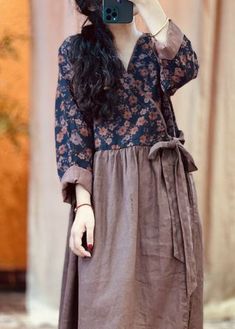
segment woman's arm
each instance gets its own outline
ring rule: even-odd
[[[58,78],[55,105],[55,138],[56,156],[58,176],[61,182],[63,201],[72,204],[80,205],[82,203],[87,203],[91,204],[93,170],[93,165],[94,143],[92,121],[88,119],[80,109],[72,92],[71,81],[73,74],[72,66],[70,61],[71,37],[67,37],[58,49]],[[82,237],[84,233],[86,234],[87,248],[93,246],[94,240],[94,232],[95,220],[93,207],[86,205],[77,209],[71,230],[69,242],[70,249],[78,256],[85,257],[91,257],[91,248],[88,252],[82,244]]]
[[[133,0],[137,7],[151,34],[157,34],[151,38],[153,38],[154,47],[159,65],[160,83],[163,92],[171,96],[182,86],[191,80],[197,77],[199,66],[197,56],[192,46],[191,42],[176,24],[170,19],[166,21],[167,16],[165,13],[158,0]],[[158,34],[155,33],[160,30]]]
[[[89,196],[92,192],[92,173],[94,146],[92,121],[87,119],[80,110],[72,93],[71,86],[71,80],[73,73],[70,58],[71,37],[67,37],[60,46],[58,52],[58,78],[55,103],[55,140],[57,167],[58,175],[62,185],[62,191],[63,201],[71,204],[73,199],[77,197],[81,202],[84,198],[88,202]],[[77,188],[83,193],[78,194],[75,190],[75,185],[78,184],[83,186]],[[82,187],[86,190],[84,192]]]
[[[83,203],[87,203],[91,204],[91,193],[84,188],[85,187],[80,184],[76,184],[75,189],[76,187],[76,201],[77,205],[79,205]]]

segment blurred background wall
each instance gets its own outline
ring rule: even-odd
[[[205,315],[211,318],[235,316],[235,259],[232,252],[235,247],[235,164],[234,148],[235,142],[235,132],[234,128],[235,118],[234,106],[235,100],[233,91],[235,82],[235,66],[233,58],[235,46],[235,40],[233,36],[235,31],[234,17],[235,9],[235,2],[228,0],[197,0],[191,1],[181,0],[180,2],[168,1],[162,1],[170,16],[175,18],[186,34],[190,36],[191,40],[197,51],[200,63],[200,71],[198,79],[179,91],[173,100],[176,108],[176,113],[188,140],[187,144],[199,166],[199,170],[195,176],[197,185],[200,210],[203,222],[204,234],[205,258]]]
[[[234,117],[235,97],[233,91],[235,84],[235,65],[233,59],[235,25],[233,21],[235,10],[235,2],[231,0],[182,0],[178,2],[171,0],[162,0],[161,2],[166,12],[181,28],[191,40],[199,59],[200,69],[198,78],[182,88],[172,98],[180,128],[185,132],[186,146],[192,154],[199,168],[195,175],[200,210],[204,232],[205,260],[205,317],[215,318],[235,317],[235,262],[233,254],[235,247],[235,175],[234,170],[235,166],[234,145],[235,140]],[[26,219],[28,215],[28,228],[27,301],[30,312],[49,309],[56,314],[58,306],[69,208],[62,200],[56,171],[53,129],[54,119],[54,102],[57,74],[57,48],[66,36],[78,32],[84,18],[75,15],[71,0],[59,0],[55,3],[44,0],[38,1],[34,0],[30,2],[25,1],[25,11],[30,10],[32,39],[30,53],[32,60],[30,73],[25,69],[21,76],[25,82],[16,86],[14,77],[14,97],[25,93],[26,122],[30,118],[30,158],[27,157],[27,137],[24,148],[24,157],[19,158],[13,150],[14,169],[5,162],[12,155],[11,147],[7,146],[5,154],[0,163],[4,190],[9,193],[2,193],[1,197],[8,197],[16,208],[8,208],[0,215],[1,232],[12,232],[9,226],[11,215],[18,235],[22,239],[25,235]],[[8,250],[4,250],[0,260],[3,270],[9,266]],[[1,134],[1,154],[8,142],[7,135]],[[140,30],[147,31],[139,16],[136,22]],[[26,200],[27,165],[30,169],[29,174],[28,196]],[[26,269],[26,261],[23,256],[19,268]],[[3,250],[9,245],[9,235],[3,244]],[[25,255],[26,244],[22,243],[21,253]],[[20,184],[10,180],[15,176],[20,179]],[[6,12],[10,10],[10,3],[4,3]],[[10,193],[5,186],[12,191],[18,188],[18,192]],[[27,85],[28,73],[30,77],[30,85]],[[12,251],[16,244],[11,240]],[[18,165],[21,169],[21,176],[17,171]],[[11,268],[18,268],[16,261]],[[3,199],[3,203],[8,205],[9,201]],[[23,59],[28,62],[27,54]],[[28,203],[28,212],[26,217],[26,208]],[[19,197],[23,198],[19,205]],[[4,90],[1,83],[0,90]]]
[[[30,133],[31,152],[29,189],[28,200],[29,204],[28,219],[29,226],[28,233],[30,243],[28,258],[27,287],[27,305],[32,315],[40,313],[42,318],[46,318],[49,308],[51,312],[50,318],[56,317],[57,307],[59,300],[59,290],[62,272],[67,224],[68,214],[69,209],[66,205],[61,203],[60,187],[56,172],[54,137],[54,103],[56,87],[58,62],[57,53],[58,44],[72,31],[76,31],[78,24],[69,1],[59,1],[55,2],[44,0],[39,1],[33,0],[31,4],[32,28],[32,57],[30,99],[31,106]]]
[[[29,112],[29,87],[30,45],[30,38],[31,28],[29,22],[29,5],[27,0],[18,1],[14,0],[8,2],[0,0],[1,17],[0,22],[0,142],[0,180],[1,184],[0,203],[0,287],[3,288],[7,286],[18,289],[25,289],[25,272],[27,265],[27,256],[26,252],[27,246],[27,196],[29,152],[28,120]]]

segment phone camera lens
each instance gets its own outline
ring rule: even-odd
[[[111,13],[111,9],[109,8],[107,8],[106,11],[107,14],[110,14]]]
[[[107,15],[106,18],[107,20],[111,20],[112,17],[109,15]]]
[[[115,12],[113,12],[112,15],[113,17],[117,17],[117,13]]]

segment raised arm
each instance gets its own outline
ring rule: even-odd
[[[158,0],[134,0],[134,1],[138,8],[140,13],[144,20],[152,36],[154,47],[159,64],[160,76],[160,84],[163,92],[171,96],[181,87],[191,80],[197,77],[199,66],[198,59],[190,41],[177,25],[170,19],[169,20]]]

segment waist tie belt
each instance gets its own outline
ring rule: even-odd
[[[160,149],[175,149],[177,155],[175,160],[174,167],[166,160],[164,164],[164,151],[161,159],[163,174],[166,186],[171,218],[172,228],[173,252],[174,257],[184,263],[185,263],[186,281],[187,294],[189,297],[197,286],[196,268],[196,264],[193,246],[192,230],[191,225],[192,225],[188,191],[187,186],[187,178],[184,171],[190,172],[198,169],[196,166],[192,157],[183,145],[184,140],[182,131],[180,137],[173,137],[173,139],[169,141],[160,141],[151,146],[148,156],[148,159],[153,160],[159,153]],[[174,173],[172,176],[172,168]]]

